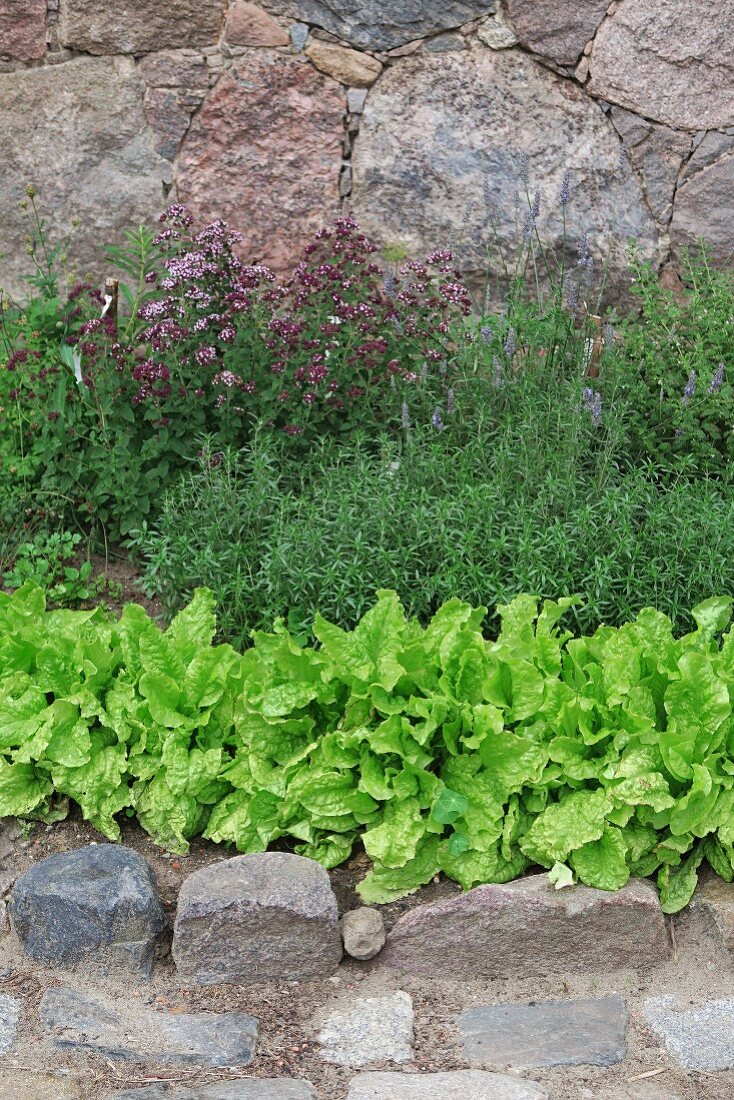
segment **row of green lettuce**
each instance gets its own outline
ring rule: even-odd
[[[576,881],[604,889],[620,888],[630,876],[657,876],[663,909],[673,913],[689,902],[703,860],[728,882],[734,879],[734,641],[730,598],[712,598],[692,611],[698,629],[677,639],[666,616],[650,608],[619,629],[603,626],[590,637],[571,637],[558,623],[572,599],[544,603],[524,594],[502,609],[502,629],[497,641],[486,641],[481,629],[485,611],[450,599],[425,627],[407,618],[396,594],[385,590],[351,633],[316,617],[316,645],[304,644],[279,622],[271,633],[257,632],[244,655],[225,645],[216,645],[212,594],[202,588],[164,633],[133,603],[113,623],[96,611],[46,610],[43,591],[28,584],[11,596],[0,593],[0,815],[58,818],[72,799],[100,832],[114,840],[121,836],[117,815],[134,816],[158,844],[182,852],[194,835],[232,844],[241,852],[260,852],[279,840],[330,867],[345,861],[360,840],[373,866],[358,888],[365,901],[379,903],[401,897],[442,872],[465,887],[512,880],[533,866],[548,868],[557,887]]]

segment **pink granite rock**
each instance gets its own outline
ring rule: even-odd
[[[16,61],[28,61],[41,59],[46,51],[46,0],[0,0],[0,57],[6,56]]]
[[[507,0],[507,15],[521,43],[539,55],[560,64],[572,65],[577,62],[585,46],[594,36],[606,13],[610,0],[565,0],[564,4],[555,0]]]
[[[227,13],[225,27],[225,41],[231,45],[262,47],[275,47],[288,45],[290,40],[286,30],[278,24],[274,18],[257,5],[246,0],[236,0]]]
[[[503,885],[482,885],[454,899],[415,907],[399,919],[389,934],[381,959],[386,965],[435,977],[449,973],[457,979],[517,977],[533,977],[553,972],[607,971],[624,967],[647,967],[668,958],[670,951],[665,923],[655,887],[645,880],[633,880],[619,891],[607,892],[580,885],[557,890],[550,886],[546,875],[535,875]]]
[[[312,233],[337,213],[343,130],[344,94],[340,85],[300,59],[257,48],[238,60],[236,67],[222,76],[205,101],[190,128],[179,158],[178,197],[203,218],[221,217],[245,234],[243,254],[271,265],[281,272],[290,270]]]
[[[676,0],[623,0],[614,15],[603,23],[596,37],[590,59],[590,81],[587,87],[591,93],[669,126],[687,130],[722,129],[734,125],[734,8],[717,0],[698,0],[694,3],[681,3]]]

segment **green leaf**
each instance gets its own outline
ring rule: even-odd
[[[357,892],[366,904],[385,904],[415,892],[418,888],[431,880],[439,872],[438,851],[438,837],[426,837],[418,846],[413,857],[402,866],[395,868],[376,865],[357,886]]]
[[[658,875],[658,884],[660,891],[661,910],[667,914],[673,914],[678,912],[690,902],[696,887],[698,879],[698,868],[703,860],[705,853],[703,845],[699,844],[691,853],[686,860],[676,867],[666,865],[662,867]]]
[[[548,872],[547,876],[549,884],[554,886],[557,890],[574,885],[574,875],[572,869],[567,865],[557,861]]]
[[[698,627],[698,632],[702,641],[709,641],[716,635],[723,632],[731,620],[733,601],[731,597],[712,597],[694,607],[691,613]]]
[[[613,806],[605,790],[575,792],[551,805],[537,817],[520,844],[521,851],[530,859],[542,865],[549,866],[558,861],[565,862],[570,853],[592,841],[599,840],[604,832],[606,816]]]
[[[618,890],[629,880],[629,871],[626,861],[627,849],[622,830],[606,824],[602,835],[598,840],[592,841],[573,851],[570,856],[570,862],[579,880],[589,886],[607,890]]]
[[[444,787],[441,791],[431,811],[431,816],[441,825],[451,824],[468,809],[469,801],[466,796]]]
[[[367,830],[363,835],[363,842],[365,849],[374,862],[389,868],[398,868],[405,865],[415,858],[419,844],[426,832],[426,821],[423,817],[418,799],[413,798],[385,803],[382,823]]]

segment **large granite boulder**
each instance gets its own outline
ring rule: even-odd
[[[248,984],[276,979],[307,980],[330,976],[339,964],[342,952],[336,899],[326,870],[316,862],[296,855],[273,852],[232,858],[197,871],[185,880],[180,892],[174,930],[172,955],[183,979],[203,985],[221,983]]]
[[[629,285],[625,253],[628,238],[636,237],[641,255],[656,256],[656,230],[639,183],[628,163],[620,166],[620,139],[603,110],[578,88],[517,50],[476,49],[439,55],[417,54],[386,71],[368,95],[352,159],[353,181],[352,210],[366,232],[381,242],[404,241],[413,256],[444,246],[460,228],[463,244],[458,259],[468,284],[478,290],[484,287],[488,250],[491,274],[498,275],[502,269],[494,247],[494,233],[483,202],[484,187],[499,208],[498,238],[512,265],[522,244],[522,214],[519,228],[512,204],[524,153],[529,159],[529,194],[540,192],[539,232],[552,249],[560,250],[563,227],[558,197],[565,168],[572,172],[572,196],[567,212],[571,262],[576,262],[575,246],[586,231],[599,269],[610,249],[609,298],[619,297]]]
[[[141,855],[121,845],[99,844],[54,855],[40,861],[17,879],[11,894],[10,907],[11,921],[27,955],[36,961],[58,966],[93,965],[150,974],[156,945],[165,928],[165,918],[152,872]]]
[[[698,0],[694,3],[680,3],[676,0],[623,0],[612,17],[604,21],[596,37],[590,59],[589,91],[648,118],[677,128],[690,130],[721,129],[734,125],[734,8],[717,0]]]
[[[99,280],[109,266],[100,262],[107,244],[121,241],[123,231],[155,219],[163,204],[161,173],[163,162],[154,152],[143,109],[144,84],[131,59],[81,58],[63,64],[0,74],[0,192],[3,214],[0,224],[0,255],[2,259],[2,287],[19,296],[28,293],[20,277],[30,269],[23,245],[29,230],[28,216],[20,208],[26,184],[33,184],[38,194],[38,204],[53,243],[71,233],[69,261],[77,261],[83,275],[89,273]]]
[[[523,977],[533,978],[551,972],[572,973],[646,967],[668,959],[670,950],[666,928],[655,887],[647,880],[633,880],[620,890],[608,892],[579,885],[556,891],[544,875],[534,875],[504,885],[492,884],[478,887],[459,897],[415,907],[399,919],[389,934],[381,958],[389,966],[438,978],[449,973],[456,979]]]
[[[268,49],[251,49],[218,81],[193,121],[180,153],[177,181],[179,198],[204,219],[222,217],[245,234],[244,248],[248,257],[268,264],[282,272],[290,271],[311,235],[338,212],[345,92],[339,83],[319,72],[302,58],[283,55]]]

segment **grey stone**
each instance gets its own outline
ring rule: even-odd
[[[367,907],[360,908],[346,912],[340,922],[345,951],[352,957],[361,960],[368,960],[376,956],[384,946],[385,940],[385,931],[384,918],[379,910]]]
[[[337,905],[326,870],[314,861],[287,853],[270,853],[235,857],[196,872],[185,880],[180,892],[174,930],[172,953],[182,977],[203,985],[223,982],[248,983],[275,979],[306,980],[329,976],[336,969],[342,954]]]
[[[687,1070],[717,1071],[734,1069],[734,998],[724,998],[678,1012],[672,1010],[676,999],[672,995],[648,999],[644,1006],[645,1016],[654,1030],[664,1043],[669,1053]]]
[[[425,48],[432,52],[439,53],[453,50],[464,49],[468,46],[465,39],[461,34],[442,34],[426,40],[425,44]]]
[[[413,1018],[412,1000],[407,993],[401,991],[383,996],[359,999],[343,1011],[333,1012],[327,1019],[318,1036],[322,1049],[322,1057],[325,1061],[354,1068],[387,1061],[402,1063],[412,1060]]]
[[[495,0],[264,0],[263,6],[276,14],[288,14],[308,24],[317,26],[361,49],[383,51],[394,49],[419,38],[445,30],[458,28],[476,18],[493,13],[495,9]]]
[[[361,113],[364,107],[367,95],[367,88],[349,88],[347,91],[347,105],[349,113],[357,114]]]
[[[11,1047],[15,1038],[20,1012],[21,1002],[12,996],[0,993],[0,1055],[6,1054]]]
[[[675,191],[685,159],[689,155],[691,147],[690,135],[643,119],[621,108],[611,107],[610,117],[623,140],[632,165],[636,168],[643,182],[643,187],[650,207],[657,220],[665,225],[669,222],[672,214]]]
[[[293,47],[296,52],[302,52],[305,46],[309,36],[309,26],[301,22],[297,22],[291,25],[289,32],[291,42]]]
[[[729,263],[734,247],[734,152],[723,156],[682,183],[676,191],[670,228],[671,242],[676,252],[682,247],[694,247],[700,237],[704,237],[710,246],[711,255],[719,263]]]
[[[613,15],[602,23],[596,36],[591,56],[591,76],[588,88],[593,94],[669,126],[694,132],[704,129],[722,129],[734,124],[734,97],[731,92],[734,75],[734,8],[714,0],[701,0],[688,4],[673,0],[623,0]]]
[[[734,136],[716,131],[709,131],[696,146],[694,151],[686,165],[681,178],[685,179],[702,169],[710,166],[723,155],[734,150]]]
[[[522,241],[517,229],[512,203],[523,152],[530,158],[530,190],[542,193],[538,229],[546,247],[558,254],[563,246],[563,226],[557,199],[565,167],[573,173],[574,200],[568,235],[573,256],[583,230],[588,230],[599,271],[610,257],[606,297],[618,305],[630,288],[626,242],[634,236],[641,254],[654,262],[658,254],[658,233],[636,176],[628,164],[619,175],[619,137],[608,119],[584,91],[521,52],[475,49],[438,55],[423,51],[387,68],[368,96],[352,158],[353,182],[351,209],[367,235],[381,245],[400,240],[411,256],[425,255],[463,226],[458,262],[467,283],[480,301],[489,276],[496,287],[504,271],[482,199],[484,183],[499,207],[498,242],[511,269],[518,261]],[[609,239],[617,221],[617,240]],[[409,222],[400,212],[411,209]]]
[[[381,958],[389,965],[410,971],[439,977],[449,973],[456,979],[517,977],[533,977],[551,972],[606,972],[622,967],[647,967],[669,958],[670,951],[665,924],[654,885],[644,880],[633,880],[619,891],[608,892],[579,885],[556,891],[548,883],[546,875],[536,875],[509,883],[481,886],[449,900],[418,906],[399,918],[389,935]]]
[[[676,942],[679,947],[690,946],[695,947],[699,945],[702,937],[710,938],[721,948],[728,952],[734,952],[734,884],[727,883],[709,870],[704,870],[699,876],[698,885],[689,905],[676,918]]]
[[[120,845],[98,844],[51,856],[36,864],[16,881],[11,894],[10,909],[12,923],[27,955],[37,961],[63,966],[73,966],[83,961],[150,974],[156,945],[165,928],[165,919],[152,871],[139,853]]]
[[[26,183],[33,182],[51,243],[58,243],[69,234],[71,218],[79,218],[79,227],[71,233],[68,262],[98,281],[109,271],[103,252],[106,245],[121,242],[124,229],[153,221],[163,204],[160,171],[163,162],[154,152],[143,114],[144,84],[131,59],[81,58],[56,65],[0,75],[0,193],[3,197],[3,216],[0,222],[0,249],[3,289],[21,298],[29,292],[21,277],[31,269],[23,246],[28,233],[28,217],[19,207]]]
[[[97,1000],[66,988],[51,988],[44,994],[39,1007],[40,1018],[58,1047],[86,1050],[112,1058],[138,1062],[156,1062],[198,1066],[246,1066],[252,1062],[257,1036],[257,1020],[242,1012],[211,1013],[207,1012],[175,1014],[155,1011],[140,1004],[128,1006]]]
[[[108,1100],[317,1100],[317,1095],[313,1086],[305,1080],[284,1078],[250,1078],[245,1080],[196,1085],[190,1088],[171,1087],[165,1084],[157,1085],[115,1093]]]
[[[506,49],[517,45],[519,39],[512,29],[498,19],[490,18],[483,22],[477,30],[477,36],[482,43],[493,50]]]
[[[564,0],[563,4],[555,0],[507,0],[506,7],[507,14],[522,44],[539,55],[560,65],[572,65],[577,62],[587,44],[594,36],[605,15],[610,0]]]
[[[469,1070],[451,1072],[423,1074],[391,1073],[376,1072],[359,1074],[351,1080],[347,1100],[548,1100],[548,1094],[542,1086],[534,1082],[519,1079],[503,1074]]]
[[[560,1002],[532,1002],[528,1004],[501,1004],[479,1007],[463,1013],[458,1020],[459,1031],[464,1043],[464,1055],[469,1064],[519,1068],[530,1068],[563,1065],[594,1065],[609,1066],[623,1060],[626,1054],[626,1032],[628,1017],[625,1002],[617,995],[606,998]]]

